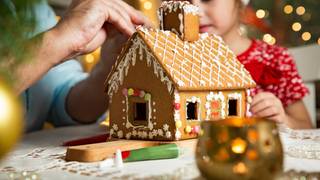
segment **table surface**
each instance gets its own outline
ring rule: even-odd
[[[1,161],[0,166],[0,179],[8,179],[9,175],[15,175],[20,174],[25,171],[32,173],[43,179],[57,179],[61,180],[74,178],[79,179],[148,179],[201,179],[200,174],[196,166],[193,153],[187,151],[177,159],[138,162],[130,163],[125,163],[123,168],[119,169],[114,167],[99,169],[99,162],[91,163],[65,162],[64,159],[66,148],[61,146],[62,142],[83,137],[87,137],[105,132],[107,131],[97,125],[90,125],[88,126],[79,126],[67,127],[37,132],[26,135],[14,151]],[[283,127],[279,129],[284,151],[284,171],[292,170],[310,172],[320,172],[320,130],[310,130],[294,131]]]

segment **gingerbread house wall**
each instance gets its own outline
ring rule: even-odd
[[[161,80],[161,76],[165,76],[164,72],[160,72],[159,66],[155,64],[156,62],[153,57],[149,54],[147,60],[147,54],[143,45],[139,45],[140,47],[134,50],[134,55],[128,55],[135,59],[134,65],[131,63],[127,74],[124,78],[122,85],[120,85],[116,93],[113,94],[110,106],[110,131],[113,137],[131,139],[158,140],[174,140],[174,135],[175,124],[173,118],[173,87],[169,93],[167,82]],[[151,117],[150,122],[142,127],[134,123],[131,109],[133,105],[130,105],[130,99],[143,100],[148,96],[145,94],[150,94],[149,101],[146,101],[149,109]]]
[[[240,90],[212,91],[190,91],[180,92],[175,94],[175,103],[180,103],[179,110],[175,109],[175,117],[179,117],[181,119],[175,119],[176,123],[176,134],[180,134],[180,138],[183,139],[196,138],[200,130],[200,121],[207,120],[219,120],[228,117],[228,99],[237,99],[237,117],[245,117],[247,113],[249,107],[249,103],[247,103],[247,99],[249,91],[244,89]],[[199,115],[197,120],[187,120],[187,102],[197,102]],[[218,105],[213,102],[220,102],[220,107],[216,106]]]

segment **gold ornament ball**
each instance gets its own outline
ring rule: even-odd
[[[19,139],[22,133],[23,129],[23,115],[21,106],[20,102],[17,98],[17,97],[9,87],[0,79],[0,148],[0,159],[11,150],[16,143]]]

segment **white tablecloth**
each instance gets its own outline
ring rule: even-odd
[[[61,180],[66,179],[134,179],[141,179],[145,178],[150,179],[199,179],[200,175],[195,163],[194,156],[191,152],[185,152],[183,155],[176,159],[137,162],[131,163],[125,163],[123,169],[109,168],[99,169],[99,163],[89,163],[65,162],[64,159],[66,149],[60,145],[65,141],[82,137],[87,137],[105,132],[105,130],[94,124],[89,126],[67,127],[28,134],[18,146],[15,151],[2,160],[0,164],[0,179],[8,179],[9,175],[16,175],[26,171],[36,175],[42,179],[57,179]],[[285,153],[284,166],[285,171],[293,170],[297,171],[316,172],[320,172],[320,130],[293,131],[282,127],[280,135]]]

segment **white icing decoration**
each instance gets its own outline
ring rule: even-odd
[[[130,139],[131,137],[131,133],[130,132],[126,134],[126,139]]]
[[[162,129],[158,129],[158,134],[159,136],[163,136],[163,130]]]
[[[154,129],[152,132],[153,136],[157,136],[158,132],[158,130]]]
[[[123,131],[121,130],[117,132],[117,136],[120,138],[123,138]]]
[[[112,128],[116,131],[118,130],[118,125],[117,124],[113,124]]]
[[[168,124],[164,124],[163,126],[163,130],[166,131],[170,130],[169,129],[169,125]]]
[[[135,130],[133,130],[132,133],[133,136],[136,136],[137,135],[137,131]]]
[[[112,135],[114,134],[114,129],[110,129],[110,133],[109,131],[110,135]]]
[[[154,124],[150,123],[148,125],[149,130],[152,130],[153,129],[153,125]]]
[[[171,138],[171,133],[172,132],[168,131],[166,133],[166,138]]]
[[[181,137],[181,133],[178,129],[175,134],[176,141],[177,139],[178,141]]]
[[[142,138],[144,138],[144,139],[148,137],[148,133],[145,131],[143,131],[142,134]]]
[[[153,133],[151,132],[149,132],[149,137],[148,135],[149,139],[153,139]]]

